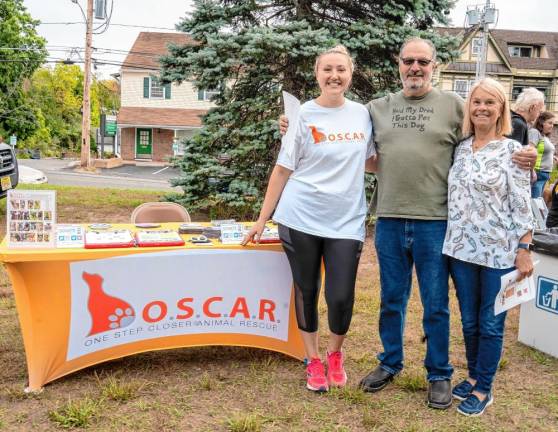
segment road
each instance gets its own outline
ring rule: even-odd
[[[72,160],[48,159],[20,159],[18,163],[44,172],[48,179],[48,184],[58,185],[81,186],[102,188],[135,189],[144,189],[168,191],[180,191],[180,188],[171,188],[169,181],[172,178],[178,177],[180,173],[179,169],[167,167],[156,167],[125,165],[110,169],[100,169],[95,173],[78,172],[71,164]]]

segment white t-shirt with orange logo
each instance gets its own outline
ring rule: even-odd
[[[293,171],[283,191],[273,217],[274,221],[299,231],[322,237],[352,239],[364,241],[365,231],[366,202],[364,187],[365,160],[375,154],[372,122],[366,108],[361,104],[345,99],[344,105],[336,108],[324,108],[312,100],[304,103],[301,107],[294,148],[289,151],[282,147],[278,157],[277,164]]]

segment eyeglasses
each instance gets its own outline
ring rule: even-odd
[[[416,61],[417,62],[419,66],[424,67],[428,66],[429,64],[433,62],[433,60],[431,59],[425,59],[405,58],[400,58],[400,60],[404,65],[409,66],[413,65]]]

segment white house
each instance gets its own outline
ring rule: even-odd
[[[158,80],[160,65],[157,59],[168,53],[168,44],[182,45],[194,42],[187,34],[179,33],[140,32],[121,69],[121,107],[117,117],[120,140],[120,152],[123,160],[143,160],[163,162],[180,150],[174,145],[181,137],[193,135],[201,126],[200,116],[206,113],[213,105],[209,100],[211,92],[195,89],[190,82],[184,81],[180,86],[176,84],[161,86]]]

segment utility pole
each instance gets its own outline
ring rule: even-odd
[[[92,46],[93,5],[93,0],[87,0],[86,29],[85,51],[84,74],[83,101],[82,114],[83,112],[82,123],[81,152],[81,168],[90,168],[90,135],[91,115],[90,106],[91,68]]]
[[[486,0],[486,3],[483,9],[483,5],[476,5],[466,11],[468,25],[478,25],[482,32],[482,44],[480,52],[477,54],[476,73],[476,81],[483,79],[486,75],[486,69],[488,46],[488,41],[489,25],[496,22],[496,16],[497,10],[494,3],[490,4],[490,0]]]

